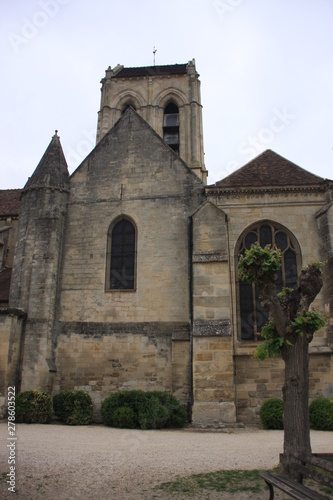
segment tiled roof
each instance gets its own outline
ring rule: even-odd
[[[145,76],[151,76],[185,74],[187,73],[187,64],[177,64],[173,65],[162,65],[158,66],[138,67],[133,67],[123,68],[112,77],[114,78],[134,77]]]
[[[17,216],[19,213],[20,199],[21,189],[11,189],[9,190],[0,190],[0,216]]]
[[[263,187],[274,186],[278,187],[287,186],[306,186],[322,184],[324,179],[309,172],[300,167],[271,150],[267,150],[245,165],[234,172],[211,187],[231,188],[238,187]]]
[[[0,302],[8,302],[9,300],[9,296],[11,279],[12,269],[6,268],[0,272]]]

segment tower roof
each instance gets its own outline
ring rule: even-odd
[[[34,172],[25,185],[24,190],[39,187],[48,187],[62,189],[66,189],[68,185],[68,180],[69,176],[67,163],[63,152],[59,137],[56,131],[49,145]]]
[[[173,65],[162,65],[142,67],[126,67],[120,66],[120,70],[114,72],[113,78],[137,77],[142,76],[153,76],[168,75],[175,74],[173,75],[186,74],[187,72],[187,64],[175,64]]]
[[[306,186],[322,184],[324,179],[307,171],[276,153],[272,150],[268,149],[248,163],[223,179],[217,182],[213,187],[227,188],[250,187],[263,187],[274,186],[278,187],[287,186]]]

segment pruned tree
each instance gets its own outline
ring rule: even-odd
[[[277,293],[276,286],[277,274],[281,264],[280,251],[268,245],[262,248],[257,242],[239,258],[239,278],[256,284],[260,290],[263,307],[269,312],[269,320],[262,329],[260,334],[264,339],[263,343],[258,346],[255,356],[260,359],[272,356],[282,356],[285,363],[285,377],[283,389],[284,413],[284,467],[288,470],[289,456],[295,452],[311,453],[310,431],[308,405],[309,401],[309,345],[313,338],[314,333],[325,325],[324,319],[318,312],[308,309],[323,286],[321,263],[312,263],[302,270],[298,279],[298,287],[294,290],[290,288],[284,288],[281,293]]]

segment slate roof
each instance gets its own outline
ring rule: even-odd
[[[22,191],[21,189],[10,189],[8,190],[0,190],[0,216],[17,216],[19,213],[20,200],[20,196]]]
[[[276,187],[299,186],[308,186],[321,184],[325,182],[324,179],[309,172],[271,150],[268,149],[248,163],[220,181],[208,187],[230,188],[253,187],[265,187],[272,186]]]
[[[9,300],[9,296],[11,279],[12,269],[6,268],[0,272],[0,302],[8,302]]]
[[[46,186],[64,189],[68,189],[68,180],[69,176],[67,163],[62,149],[59,137],[56,132],[34,172],[25,185],[24,190],[36,187]]]
[[[187,64],[177,64],[173,65],[163,65],[157,66],[137,67],[133,67],[123,68],[112,77],[113,78],[137,77],[146,76],[172,75],[187,74]]]

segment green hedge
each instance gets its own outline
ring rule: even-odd
[[[55,414],[62,422],[68,425],[86,425],[90,424],[93,418],[93,406],[91,398],[89,394],[81,390],[64,390],[53,396],[53,406]]]
[[[272,398],[265,400],[260,409],[260,418],[262,425],[264,429],[283,429],[283,411],[284,407],[282,399],[278,398]]]
[[[103,422],[107,426],[123,428],[157,429],[175,427],[183,427],[186,422],[186,411],[175,398],[171,394],[159,391],[146,392],[138,390],[120,391],[112,394],[102,402],[101,411]]]
[[[332,431],[333,429],[333,398],[319,398],[312,401],[309,407],[309,412],[310,424],[312,428],[317,430]]]
[[[51,422],[53,412],[51,395],[41,390],[27,390],[16,395],[16,405],[15,409],[16,415],[16,422],[21,423],[39,423],[43,424]]]

